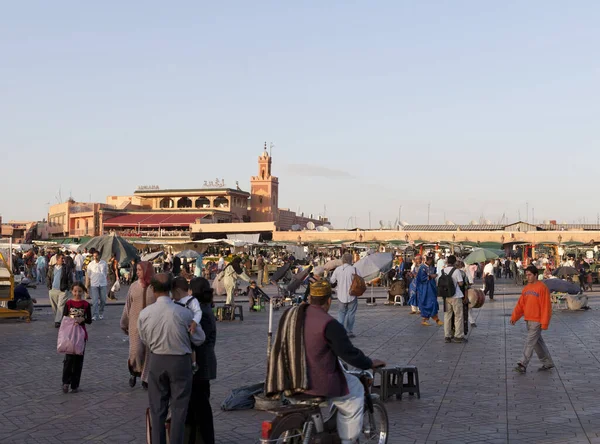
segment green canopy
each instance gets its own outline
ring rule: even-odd
[[[470,253],[464,260],[465,264],[469,264],[485,262],[491,259],[496,259],[500,257],[499,255],[492,251],[483,248],[479,248]]]
[[[101,259],[108,261],[110,258],[112,253],[115,253],[118,262],[120,266],[130,263],[132,259],[137,259],[138,257],[137,249],[125,239],[112,233],[113,234],[95,237],[79,247],[79,251],[83,251],[85,248],[89,249],[94,248],[102,253]]]

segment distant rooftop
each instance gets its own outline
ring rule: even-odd
[[[159,189],[137,190],[133,194],[151,194],[174,193],[184,193],[211,192],[209,193],[218,192],[228,192],[240,194],[244,194],[250,196],[250,193],[239,189],[227,188],[197,188],[193,189]]]

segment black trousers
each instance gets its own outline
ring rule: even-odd
[[[490,300],[494,298],[494,285],[495,283],[494,276],[488,274],[485,278],[485,287],[484,294],[486,295],[489,293]]]
[[[84,355],[76,355],[66,354],[63,364],[63,371],[62,380],[63,384],[70,385],[73,390],[79,388],[84,358]]]
[[[194,377],[186,424],[186,444],[215,444],[213,416],[210,401],[210,381]]]

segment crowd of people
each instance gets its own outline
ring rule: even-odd
[[[214,262],[215,270],[208,275],[202,255],[194,261],[185,261],[166,253],[159,274],[151,262],[132,262],[131,279],[120,321],[120,327],[129,339],[128,370],[130,387],[135,387],[139,377],[142,387],[148,391],[149,414],[154,442],[166,442],[165,422],[170,411],[170,442],[183,443],[184,437],[195,436],[189,442],[214,443],[214,429],[210,399],[210,381],[216,378],[216,321],[213,310],[214,281],[223,280],[227,295],[227,304],[236,305],[234,297],[240,280],[250,282],[248,294],[251,310],[261,295],[260,287],[270,280],[268,266],[274,259],[262,254],[236,256],[229,261],[222,253]],[[304,329],[306,345],[306,371],[313,375],[329,374],[328,385],[304,387],[311,394],[330,397],[332,404],[346,407],[338,417],[340,436],[351,441],[361,426],[357,414],[362,418],[362,398],[359,394],[360,385],[337,367],[337,357],[361,368],[370,368],[383,363],[368,358],[353,346],[358,297],[352,293],[353,279],[361,274],[353,264],[360,258],[356,253],[345,252],[340,256],[341,264],[330,273],[322,266],[334,258],[321,255],[310,256],[300,268],[309,266],[307,291],[300,306],[308,306],[303,316],[309,327]],[[455,255],[432,251],[427,254],[399,260],[392,271],[405,281],[409,313],[420,316],[422,326],[444,326],[444,342],[467,343],[465,325],[476,326],[468,295],[476,280],[482,279],[487,298],[493,302],[495,279],[513,279],[523,267],[519,259],[494,259],[482,264],[467,265]],[[92,249],[81,253],[33,252],[36,272],[31,277],[45,276],[56,328],[65,316],[72,318],[84,329],[87,343],[86,325],[103,320],[106,301],[120,272],[115,256],[108,262],[102,261],[100,252]],[[522,271],[527,282],[511,318],[512,325],[524,316],[527,327],[527,335],[522,356],[514,370],[525,374],[534,350],[542,362],[542,371],[553,368],[554,364],[542,337],[542,331],[548,328],[552,313],[548,289],[537,279],[542,272],[535,266],[556,267],[552,262],[537,259]],[[63,364],[63,392],[78,392],[81,380],[83,355],[67,354]],[[28,280],[24,279],[15,289],[15,308],[33,311],[33,300],[27,291]],[[337,319],[328,316],[334,290],[337,294]],[[296,262],[292,255],[282,255],[276,259],[285,265]],[[314,349],[318,356],[331,356],[330,363],[311,358]],[[577,262],[570,258],[562,266],[577,266]],[[443,321],[439,316],[441,295],[443,303]],[[279,332],[290,327],[280,325]]]

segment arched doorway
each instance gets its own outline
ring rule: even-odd
[[[228,208],[229,206],[229,202],[227,198],[223,197],[219,197],[214,200],[214,207],[217,208]]]
[[[195,208],[209,208],[210,206],[210,201],[208,198],[204,197],[200,197],[196,199],[195,204]]]
[[[179,199],[177,203],[177,208],[192,208],[192,200],[187,197],[183,197]]]
[[[160,202],[159,207],[162,208],[174,208],[174,203],[172,199],[168,197],[164,197]]]

